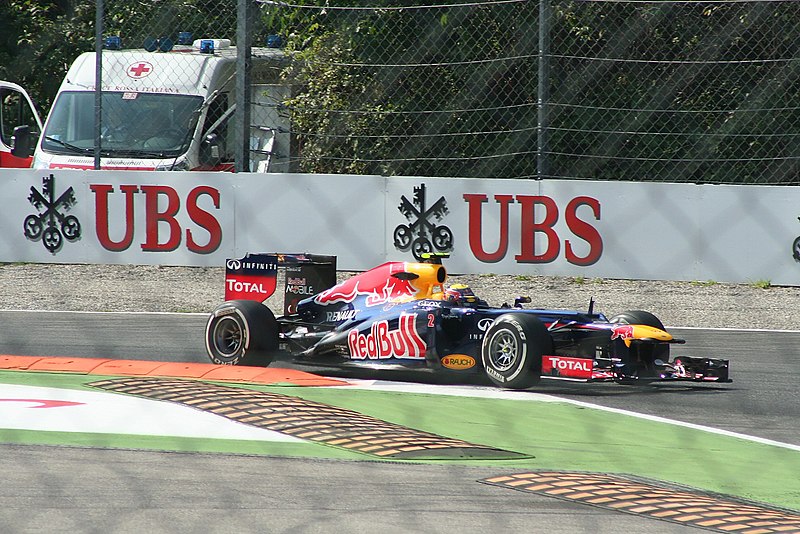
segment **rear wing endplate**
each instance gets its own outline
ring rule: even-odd
[[[294,312],[299,301],[332,287],[336,282],[336,256],[304,253],[248,253],[243,258],[226,260],[225,283],[225,300],[251,300],[263,302],[273,295],[277,286],[279,269],[283,269],[284,281],[284,313],[289,314]]]

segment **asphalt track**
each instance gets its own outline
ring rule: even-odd
[[[601,405],[699,424],[800,446],[800,395],[796,394],[800,380],[800,332],[748,331],[669,328],[673,334],[686,340],[687,344],[674,346],[673,355],[690,355],[727,358],[731,360],[732,384],[719,386],[666,384],[659,386],[631,387],[608,384],[570,384],[559,382],[542,383],[536,391]],[[203,334],[206,316],[198,314],[163,314],[34,312],[0,311],[0,353],[7,354],[127,359],[172,362],[206,362]],[[424,381],[426,376],[411,377]]]
[[[0,468],[5,475],[0,523],[8,532],[231,532],[310,532],[327,531],[370,532],[482,532],[488,530],[546,532],[682,532],[697,529],[475,482],[498,474],[499,468],[274,458],[256,456],[42,447],[27,445],[0,445]],[[800,403],[795,394],[800,372],[797,349],[800,333],[672,330],[689,340],[681,352],[731,358],[734,384],[718,387],[625,387],[613,385],[542,385],[537,391],[580,401],[650,414],[800,446]],[[0,334],[0,353],[191,362],[205,362],[202,340],[203,316],[191,315],[0,312],[4,328]],[[681,449],[665,454],[664,462],[681,462]],[[713,450],[707,452],[713,465]]]

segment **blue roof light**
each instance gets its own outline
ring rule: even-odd
[[[117,50],[121,49],[121,40],[120,36],[106,36],[103,41],[103,48],[111,50]]]
[[[174,42],[168,37],[162,37],[159,41],[159,50],[162,52],[168,52],[172,50],[174,46]]]
[[[200,53],[205,54],[214,54],[214,39],[203,39],[200,43]]]
[[[143,43],[143,48],[149,52],[153,52],[158,49],[158,40],[152,37],[146,37]]]
[[[165,36],[157,39],[152,37],[148,37],[144,40],[143,47],[146,51],[150,52],[154,52],[158,50],[162,52],[167,52],[171,51],[174,46],[174,42],[168,37]]]

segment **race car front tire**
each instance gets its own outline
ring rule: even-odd
[[[497,318],[487,330],[482,343],[481,352],[483,369],[490,381],[500,387],[512,389],[526,389],[536,384],[540,380],[542,355],[552,351],[552,339],[543,323],[536,317],[527,314],[515,313],[508,313]]]
[[[649,312],[640,310],[635,310],[631,311],[626,311],[615,315],[609,319],[609,322],[617,324],[639,324],[649,326],[663,330],[665,330],[663,323],[653,314]]]
[[[225,302],[213,310],[207,322],[205,339],[208,356],[213,363],[225,365],[237,365],[266,366],[270,364],[278,347],[278,323],[271,310],[266,306],[258,302],[246,300],[235,300]]]

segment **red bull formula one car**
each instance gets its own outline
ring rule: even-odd
[[[306,365],[384,369],[425,370],[457,376],[484,377],[500,388],[527,389],[542,379],[599,382],[640,383],[658,381],[729,382],[729,360],[695,357],[669,358],[670,344],[684,343],[667,332],[659,319],[646,311],[628,311],[609,318],[594,311],[592,301],[587,311],[523,308],[531,299],[519,296],[513,303],[492,308],[464,285],[447,285],[448,275],[439,255],[429,255],[423,262],[389,262],[301,299],[287,300],[286,313],[278,318],[261,300],[232,299],[221,304],[210,314],[205,333],[208,356],[217,364],[267,366],[276,358],[289,358]],[[228,287],[275,287],[273,276],[278,264],[314,264],[312,255],[292,255],[288,263],[281,254],[253,263],[268,267],[267,283],[257,282],[245,272],[237,279],[227,278]],[[287,297],[307,286],[306,276],[286,274]]]

